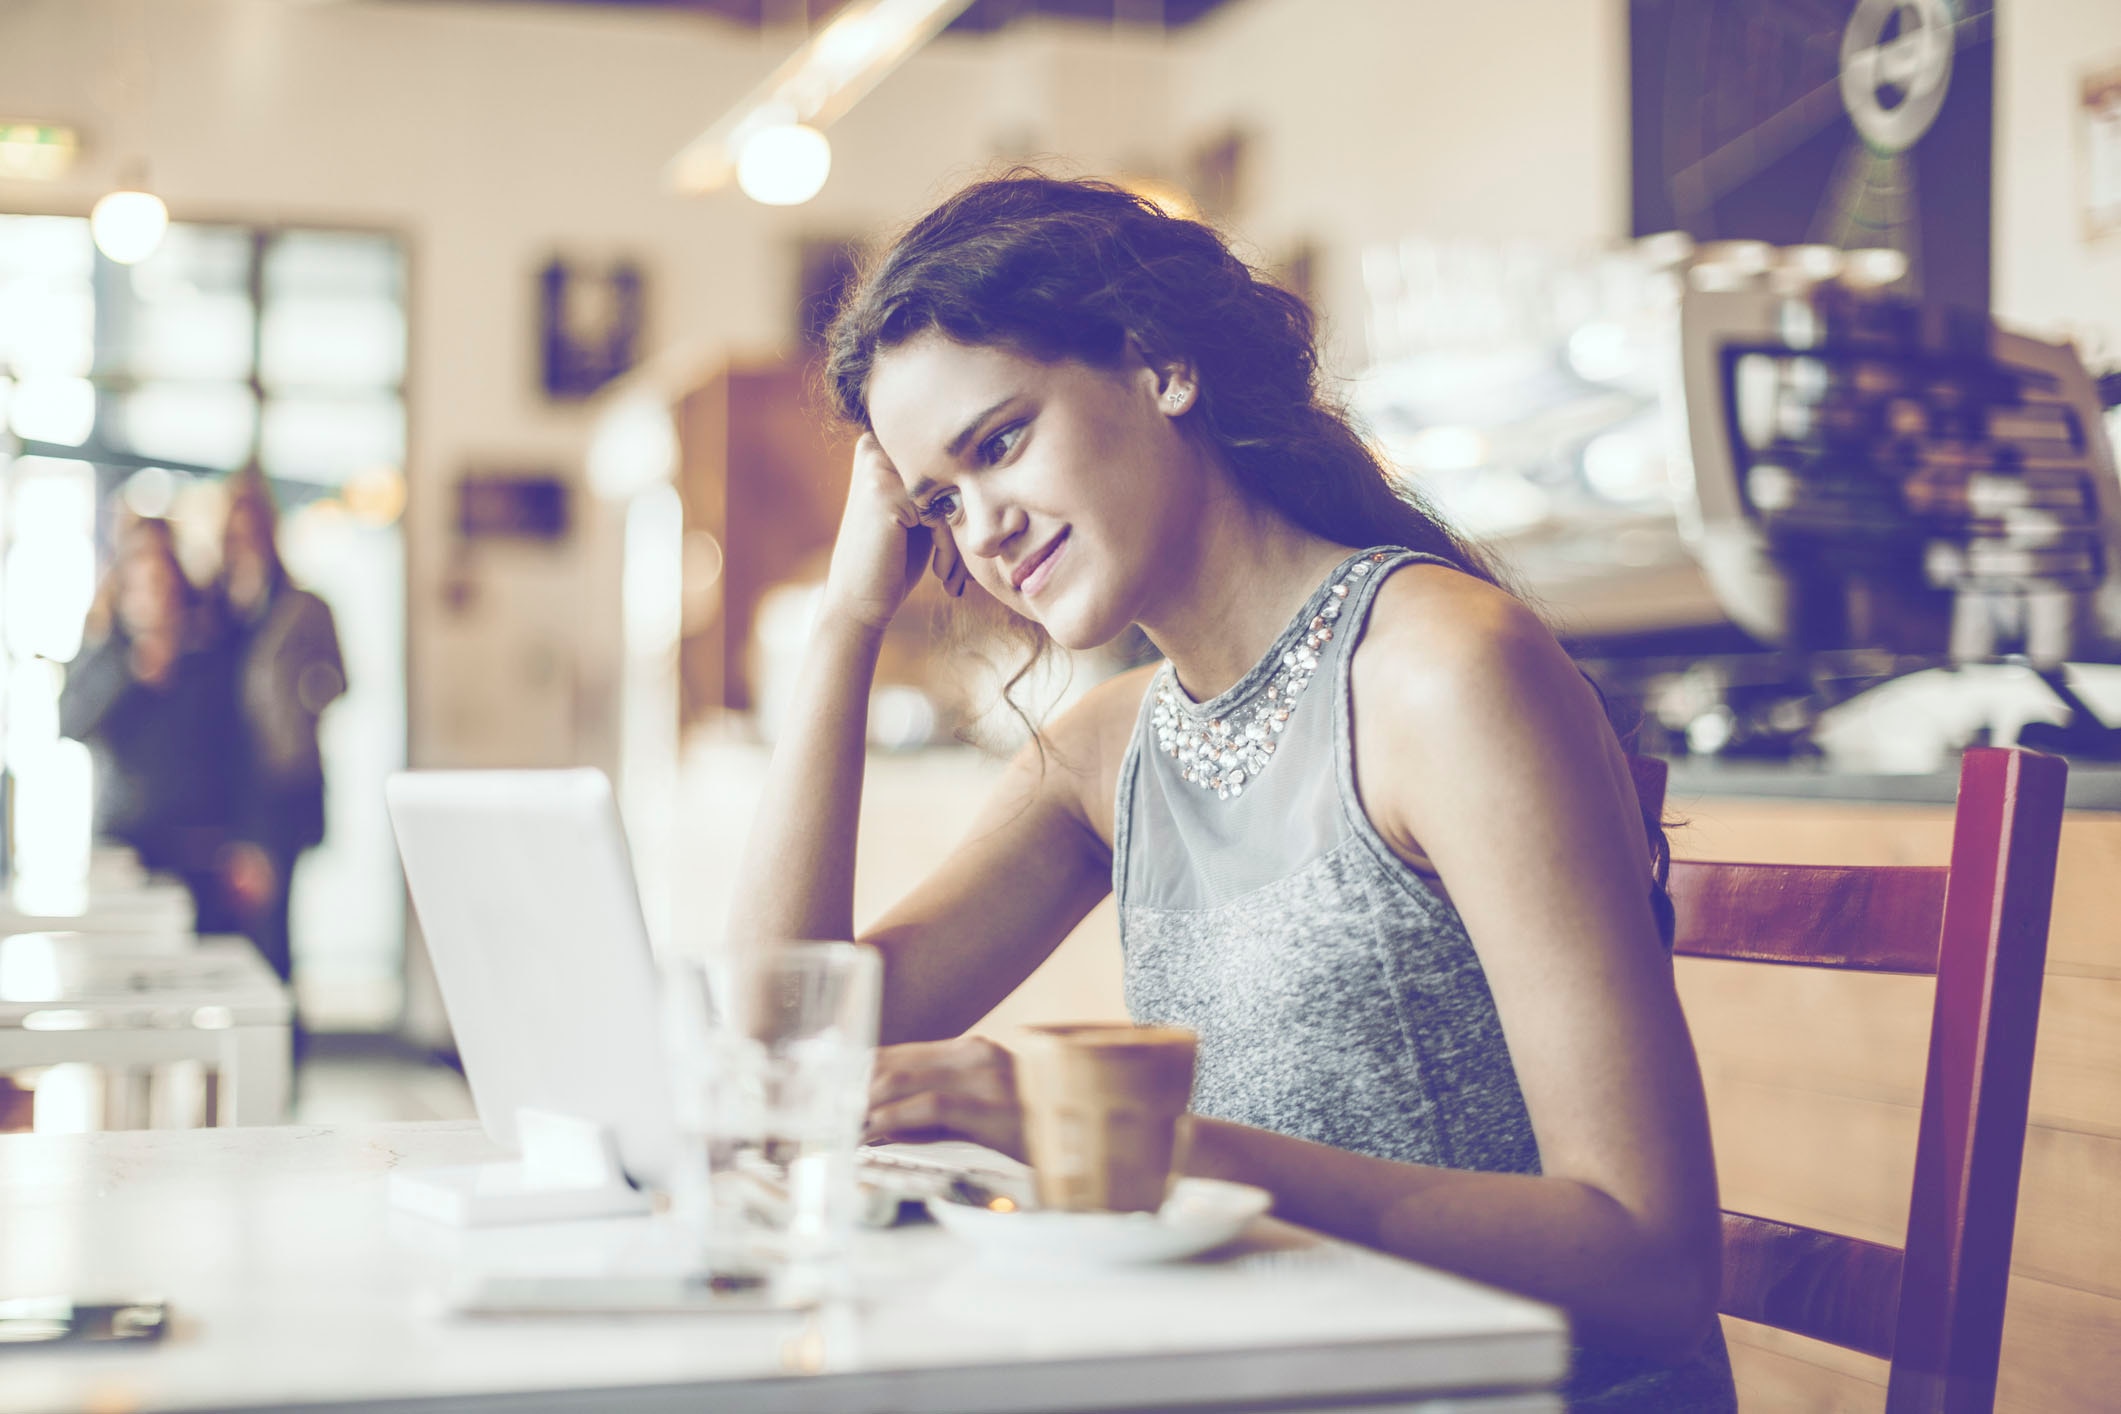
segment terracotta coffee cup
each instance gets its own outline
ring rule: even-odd
[[[1062,1210],[1155,1211],[1164,1202],[1173,1173],[1183,1164],[1197,1044],[1196,1034],[1183,1028],[1104,1023],[1032,1026],[1016,1052],[1016,1074],[1029,1156],[1041,1206]]]

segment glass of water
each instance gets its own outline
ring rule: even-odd
[[[665,970],[666,1033],[680,1140],[673,1185],[677,1213],[698,1235],[702,1263],[712,1280],[735,1285],[766,1283],[794,1292],[827,1283],[841,1264],[860,1213],[855,1168],[877,1035],[881,968],[875,950],[845,942],[794,942],[737,956],[673,961]]]

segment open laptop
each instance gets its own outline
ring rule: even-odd
[[[525,1107],[602,1124],[615,1138],[621,1167],[638,1187],[668,1188],[676,1145],[674,1114],[661,1041],[658,979],[621,822],[607,777],[595,769],[514,771],[419,771],[395,773],[386,781],[386,800],[410,890],[482,1126],[497,1143],[518,1151],[517,1109]],[[864,1150],[863,1177],[873,1185],[913,1196],[936,1190],[963,1176],[990,1183],[1020,1176],[1022,1166],[971,1143],[882,1145]]]
[[[597,769],[520,771],[400,771],[386,781],[386,799],[406,878],[477,1110],[488,1136],[511,1149],[521,1148],[515,1120],[520,1106],[592,1121],[610,1130],[626,1175],[642,1186],[667,1187],[675,1144],[673,1112],[660,1039],[656,970],[623,831],[607,778]]]

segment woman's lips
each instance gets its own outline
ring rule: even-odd
[[[1035,596],[1051,578],[1053,568],[1063,549],[1070,533],[1064,529],[1045,549],[1017,585],[1018,592],[1027,598]]]

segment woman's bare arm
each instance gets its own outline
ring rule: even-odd
[[[1640,1214],[1598,1184],[1560,1175],[1504,1174],[1422,1166],[1371,1157],[1255,1128],[1196,1117],[1188,1172],[1256,1184],[1273,1192],[1275,1217],[1554,1304],[1567,1312],[1578,1339],[1660,1360],[1678,1360],[1698,1348],[1714,1317],[1716,1266],[1700,1247]]]
[[[964,841],[938,869],[885,915],[863,938],[883,950],[886,962],[884,1037],[889,1042],[939,1039],[960,1034],[1016,988],[1110,890],[1111,854],[1107,836],[1116,763],[1145,688],[1145,674],[1138,670],[1100,684],[1043,733],[1043,743],[1020,751]]]
[[[857,828],[864,771],[868,704],[884,628],[826,611],[812,634],[791,706],[779,736],[745,852],[730,921],[730,938],[741,947],[765,946],[793,939],[841,939],[853,937],[853,884]]]
[[[1043,750],[1029,746],[1016,757],[951,854],[858,939],[884,955],[882,1038],[887,1044],[954,1037],[1008,995],[1109,891],[1111,852],[1086,816],[1082,797],[1097,781],[1098,719],[1120,704],[1130,683],[1102,685],[1048,732]],[[830,640],[813,648],[807,720],[796,718],[805,748],[772,782],[753,835],[752,854],[768,839],[778,852],[747,866],[755,938],[852,937],[852,881],[862,761],[861,721],[839,704],[852,698],[842,686],[873,663],[873,648]],[[935,829],[955,829],[956,822],[937,819]]]
[[[794,940],[851,938],[856,831],[863,779],[869,699],[885,630],[919,577],[932,551],[930,536],[908,504],[894,469],[872,435],[856,443],[848,495],[819,611],[790,707],[775,746],[761,802],[747,841],[728,927],[732,944],[743,950]]]
[[[1110,801],[1109,737],[1130,727],[1141,684],[1133,677],[1131,689],[1117,681],[1097,688],[1048,731],[1043,759],[1035,747],[1019,755],[953,855],[863,937],[885,955],[882,1039],[892,1042],[953,1037],[1007,995],[1109,890],[1110,855],[1089,804],[1100,792]],[[871,438],[863,439],[821,610],[746,848],[729,936],[741,947],[769,947],[786,939],[854,937],[853,889],[869,698],[885,627],[936,548],[906,503],[897,476]],[[936,562],[947,584],[959,589],[965,576],[946,540]],[[959,822],[937,819],[935,829],[956,832]]]

